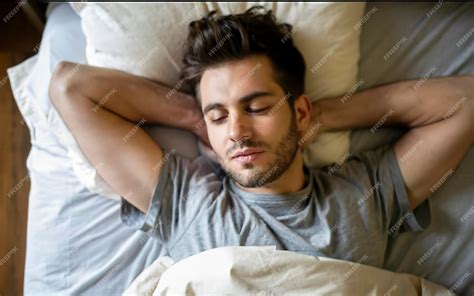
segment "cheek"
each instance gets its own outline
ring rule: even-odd
[[[220,127],[208,127],[207,130],[210,143],[213,150],[219,154],[222,154],[219,152],[224,149],[225,145],[226,137],[226,133],[224,128]]]
[[[289,124],[289,119],[284,116],[279,116],[275,115],[271,117],[264,118],[260,121],[257,121],[254,126],[255,128],[255,135],[263,140],[265,139],[269,142],[275,142],[279,140],[283,135],[287,133],[288,128]]]

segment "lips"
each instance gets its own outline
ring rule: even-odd
[[[238,151],[232,155],[232,159],[239,157],[251,155],[264,152],[262,150],[254,149],[246,149],[244,150]]]

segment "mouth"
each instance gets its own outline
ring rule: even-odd
[[[235,160],[242,163],[246,163],[251,162],[257,159],[264,151],[251,149],[250,149],[235,153],[233,157],[232,155],[232,160]]]
[[[244,149],[236,152],[230,157],[233,159],[238,157],[250,155],[258,153],[262,153],[264,151],[260,149],[250,148],[246,148],[248,149]]]

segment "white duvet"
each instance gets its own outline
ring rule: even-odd
[[[123,295],[256,295],[453,295],[450,291],[438,285],[413,275],[392,272],[356,263],[320,257],[314,257],[288,251],[276,250],[274,245],[263,247],[224,247],[208,250],[175,263],[170,257],[159,257],[155,262],[139,275]]]

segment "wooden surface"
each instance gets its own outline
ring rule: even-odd
[[[0,30],[1,34],[0,49],[0,296],[23,295],[23,279],[25,256],[28,195],[30,184],[26,164],[26,160],[30,147],[29,133],[11,93],[10,82],[7,77],[6,69],[21,62],[36,53],[41,36],[41,34],[28,20],[21,9],[5,22],[4,17],[10,13],[17,3],[0,4]]]

